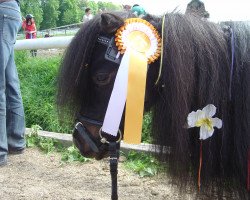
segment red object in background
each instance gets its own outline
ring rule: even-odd
[[[250,191],[250,148],[248,151],[248,169],[247,182],[247,190]]]
[[[25,32],[30,32],[35,31],[34,33],[26,33],[26,39],[32,39],[36,38],[36,27],[34,20],[31,24],[32,25],[28,25],[26,22],[26,20],[24,20],[22,24],[22,26]]]

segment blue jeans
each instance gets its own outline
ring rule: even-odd
[[[22,100],[18,75],[16,67],[14,60],[14,45],[16,38],[17,33],[21,26],[21,16],[19,7],[16,1],[10,1],[6,2],[0,3],[0,161],[7,158],[8,149],[12,149],[17,151],[23,149],[25,146],[25,137],[24,139],[25,127],[24,112]]]

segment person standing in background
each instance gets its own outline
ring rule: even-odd
[[[24,112],[20,89],[19,79],[16,67],[14,60],[14,44],[16,40],[17,33],[21,26],[21,18],[20,9],[17,1],[13,0],[0,0],[0,166],[7,164],[7,155],[12,153],[13,154],[19,154],[23,152],[25,148],[25,140],[24,136],[25,130],[25,125]]]
[[[31,14],[27,14],[25,18],[23,20],[22,26],[25,32],[26,38],[27,39],[31,39],[36,38],[36,27],[33,15]]]
[[[85,11],[85,15],[84,15],[82,20],[83,22],[84,23],[92,19],[93,17],[93,15],[91,13],[91,9],[90,8],[86,8]]]
[[[24,31],[25,31],[26,40],[27,39],[35,39],[36,37],[36,31],[37,33],[35,22],[33,15],[29,14],[27,14],[25,18],[24,17],[22,25]],[[32,57],[36,56],[37,54],[37,50],[31,50],[31,53]]]

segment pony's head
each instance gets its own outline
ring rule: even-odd
[[[107,107],[113,87],[116,75],[122,58],[122,55],[117,58],[118,51],[114,39],[116,31],[124,24],[124,20],[135,16],[131,13],[127,12],[119,12],[117,13],[104,13],[95,17],[94,19],[84,24],[71,43],[67,50],[60,69],[58,99],[59,110],[63,115],[66,113],[71,117],[81,122],[87,135],[86,137],[89,137],[88,141],[93,140],[92,145],[84,139],[75,138],[75,143],[81,151],[82,155],[99,159],[103,158],[107,154],[107,149],[100,142],[100,137],[104,137],[109,141],[119,140],[121,136],[113,137],[104,133],[99,132],[103,122]],[[148,78],[147,85],[148,90],[151,95],[146,94],[145,109],[148,110],[152,104],[153,100],[153,85],[157,75],[158,65],[156,61],[155,66],[149,69],[149,76],[153,76],[153,78]],[[160,24],[148,15],[147,19],[158,28],[160,28]],[[120,127],[122,133],[124,119],[123,118]]]
[[[114,38],[116,30],[124,24],[124,20],[134,16],[133,14],[126,12],[121,13],[104,13],[95,17],[94,19],[84,24],[80,30],[74,38],[66,52],[65,57],[62,63],[59,80],[58,104],[61,112],[68,114],[82,123],[87,139],[83,139],[75,138],[75,143],[85,157],[95,157],[97,160],[103,158],[107,153],[107,148],[104,147],[100,141],[100,131],[109,100],[113,87],[115,79],[122,57],[122,55],[117,58],[118,50],[115,44]],[[122,136],[115,137],[102,133],[101,137],[105,137],[109,141],[117,141]],[[92,146],[89,142],[89,139],[93,141]],[[120,129],[123,129],[123,123],[121,123]],[[148,103],[145,104],[149,107]]]

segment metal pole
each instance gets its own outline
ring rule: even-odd
[[[25,50],[44,49],[51,49],[62,48],[66,48],[69,44],[74,36],[66,36],[62,37],[57,37],[43,38],[31,39],[17,40],[14,47],[15,50]]]

